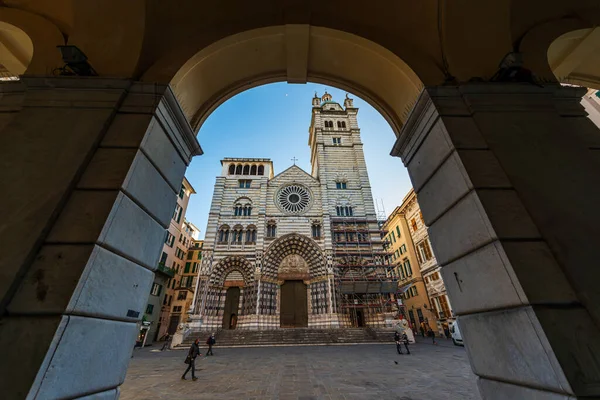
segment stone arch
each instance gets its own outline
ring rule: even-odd
[[[536,32],[536,41],[547,45],[547,51],[538,55],[536,61],[540,63],[546,63],[558,81],[592,88],[600,89],[600,27],[585,27],[579,19],[572,21],[562,21],[543,31]]]
[[[238,198],[234,201],[235,206],[236,205],[251,205],[252,203],[252,199],[246,196],[242,196]]]
[[[33,57],[33,43],[30,37],[21,29],[11,24],[0,21],[0,63],[5,70],[1,71],[2,75],[10,74],[14,76],[22,75],[28,67]]]
[[[197,130],[211,113],[226,100],[247,89],[265,84],[288,80],[285,44],[291,27],[284,25],[255,29],[228,36],[201,49],[184,63],[171,81],[171,85],[192,127]],[[377,109],[390,124],[397,136],[409,109],[422,87],[421,81],[415,72],[399,57],[382,46],[363,37],[329,28],[304,25],[306,39],[310,43],[312,62],[308,62],[305,81],[330,84],[358,95]],[[158,61],[156,68],[148,71],[143,80],[149,79],[160,70]],[[230,62],[234,58],[245,58],[248,62],[238,66]],[[378,80],[370,79],[373,75],[387,78]],[[203,87],[202,92],[193,88]],[[357,65],[358,59],[362,65]]]
[[[239,256],[229,256],[219,261],[215,267],[211,276],[210,284],[213,286],[217,286],[222,287],[227,276],[233,271],[238,271],[243,275],[244,283],[247,286],[251,285],[254,281],[253,268],[250,262],[245,257]]]
[[[12,8],[3,7],[0,16],[0,34],[3,43],[0,55],[3,64],[7,62],[6,68],[15,75],[27,74],[32,75],[46,75],[55,68],[63,64],[56,46],[64,44],[64,38],[60,30],[46,18],[24,11]]]
[[[281,263],[287,256],[295,254],[301,256],[308,265],[310,276],[314,277],[326,275],[326,270],[325,259],[322,252],[317,243],[310,238],[306,236],[294,233],[283,236],[276,240],[266,249],[263,264],[262,273],[266,276],[273,278],[277,278],[279,267]]]

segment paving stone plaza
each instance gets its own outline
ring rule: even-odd
[[[215,357],[201,357],[201,361],[197,362],[197,381],[187,380],[183,382],[180,378],[186,366],[183,361],[187,352],[179,350],[160,352],[151,348],[136,350],[130,364],[125,382],[121,388],[121,400],[161,399],[327,399],[383,399],[387,400],[468,399],[479,400],[475,377],[471,370],[465,349],[442,340],[439,345],[434,346],[428,343],[419,343],[411,347],[411,355],[396,355],[394,344],[383,344],[344,346],[268,347],[252,348],[215,348]]]

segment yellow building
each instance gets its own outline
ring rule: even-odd
[[[399,282],[397,296],[394,300],[398,302],[400,312],[410,323],[415,333],[420,332],[421,323],[428,323],[434,330],[437,325],[437,316],[432,310],[425,283],[420,270],[417,255],[406,216],[411,200],[408,195],[403,204],[395,208],[384,224],[383,228],[387,233],[385,239],[388,244],[389,262],[395,266],[393,273]]]
[[[441,268],[432,250],[427,229],[414,191],[412,188],[403,201],[402,206],[414,248],[419,267],[430,301],[432,310],[437,317],[437,332],[442,336],[445,330],[455,319],[447,294],[446,287],[444,283],[440,272]],[[436,330],[435,324],[431,323],[432,329]]]

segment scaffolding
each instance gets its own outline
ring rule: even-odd
[[[336,303],[338,312],[350,315],[351,325],[358,326],[364,325],[368,315],[396,311],[395,303],[390,302],[391,294],[396,294],[398,287],[398,282],[393,273],[394,266],[389,263],[389,255],[387,251],[387,244],[384,238],[386,232],[382,228],[383,222],[376,219],[372,219],[356,217],[333,217],[331,221],[333,257],[333,263],[335,278]]]

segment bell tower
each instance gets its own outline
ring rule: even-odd
[[[323,210],[333,217],[338,216],[345,216],[375,219],[375,212],[370,183],[368,176],[357,119],[358,109],[354,107],[353,100],[347,94],[344,103],[344,107],[334,101],[332,95],[326,92],[319,99],[316,94],[312,101],[312,116],[309,131],[309,145],[311,149],[311,175],[320,180],[323,190]]]

